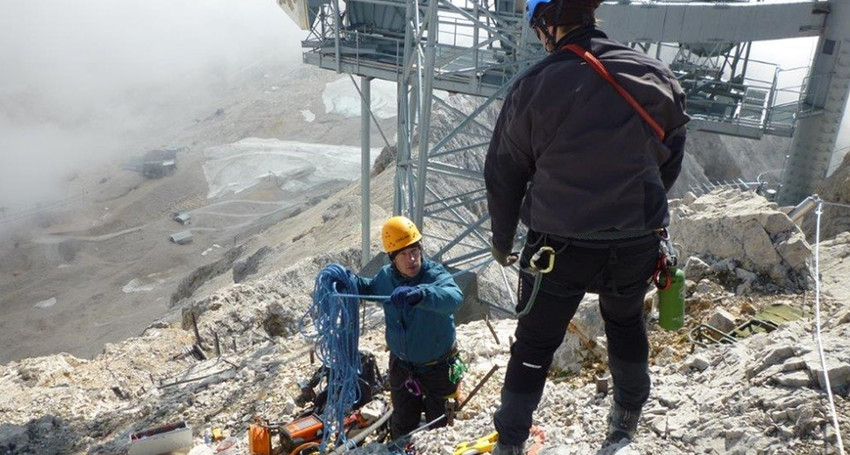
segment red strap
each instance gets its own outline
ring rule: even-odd
[[[665,138],[665,131],[635,99],[624,88],[620,86],[599,60],[592,54],[588,51],[575,44],[568,44],[562,47],[571,51],[583,59],[598,73],[615,88],[615,89],[637,112],[649,125],[660,139],[663,142]]]

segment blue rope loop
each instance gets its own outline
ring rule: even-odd
[[[300,330],[303,336],[314,343],[317,356],[328,370],[327,385],[327,402],[321,418],[324,428],[320,450],[323,454],[329,441],[336,434],[336,445],[345,444],[346,440],[344,421],[360,397],[360,391],[358,383],[360,365],[358,312],[359,300],[357,293],[356,281],[349,271],[339,264],[330,264],[320,271],[315,280],[312,304],[300,321]],[[308,333],[305,326],[305,321],[308,316],[312,321],[312,332]]]

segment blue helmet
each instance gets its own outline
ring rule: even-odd
[[[593,11],[597,9],[603,0],[560,0],[563,2],[568,2],[572,9],[571,13],[574,14],[578,13],[582,15],[579,19],[593,18]],[[551,4],[559,0],[526,0],[526,20],[531,27],[533,24],[534,13],[538,6]]]
[[[527,0],[526,5],[526,18],[527,22],[531,27],[533,19],[535,10],[539,4],[548,4],[554,0]]]

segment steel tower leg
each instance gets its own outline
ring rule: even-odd
[[[370,210],[371,203],[370,192],[370,176],[371,172],[370,145],[371,80],[369,77],[361,76],[361,182],[361,266],[364,267],[368,264],[371,258],[370,219],[371,221]]]
[[[433,90],[433,71],[426,70],[434,67],[436,47],[436,38],[439,32],[437,12],[438,1],[430,1],[427,9],[426,24],[428,35],[424,56],[424,61],[420,58],[417,69],[420,84],[418,97],[420,105],[419,122],[419,149],[418,172],[416,182],[416,197],[413,215],[413,221],[420,229],[424,229],[423,223],[427,177],[427,169],[429,148],[430,126]]]
[[[398,79],[397,148],[393,215],[411,215],[412,203],[411,189],[413,181],[411,165],[412,138],[414,137],[415,128],[416,98],[411,99],[411,80],[416,75],[411,75],[416,47],[414,42],[416,35],[415,24],[418,25],[418,6],[416,1],[406,3],[405,14],[405,33],[403,47],[403,55]]]
[[[826,19],[825,29],[819,40],[813,66],[804,101],[809,106],[823,112],[819,115],[798,119],[792,141],[791,150],[784,169],[783,184],[778,197],[779,204],[794,205],[815,192],[816,184],[837,167],[843,157],[836,153],[836,143],[841,122],[850,91],[850,29],[846,26],[850,21],[850,1],[829,1],[831,9]]]

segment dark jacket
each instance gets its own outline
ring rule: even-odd
[[[611,230],[644,231],[668,226],[669,218],[666,194],[680,173],[683,158],[686,129],[685,97],[675,77],[663,63],[612,40],[593,25],[572,31],[557,44],[559,49],[565,44],[576,43],[597,57],[623,88],[631,94],[666,131],[666,139],[663,143],[650,127],[613,87],[579,57],[565,48],[554,52],[532,67],[515,82],[505,100],[488,149],[484,171],[494,246],[507,253],[511,249],[519,220],[534,231],[566,237]]]
[[[356,277],[360,295],[390,295],[397,286],[420,286],[424,291],[424,298],[416,305],[397,308],[387,300],[383,302],[386,327],[386,342],[391,352],[400,359],[415,364],[424,364],[438,359],[449,351],[455,344],[455,333],[454,312],[463,299],[462,292],[451,276],[442,265],[423,257],[421,271],[416,277],[408,278],[397,273],[391,264],[383,267],[373,279]]]

